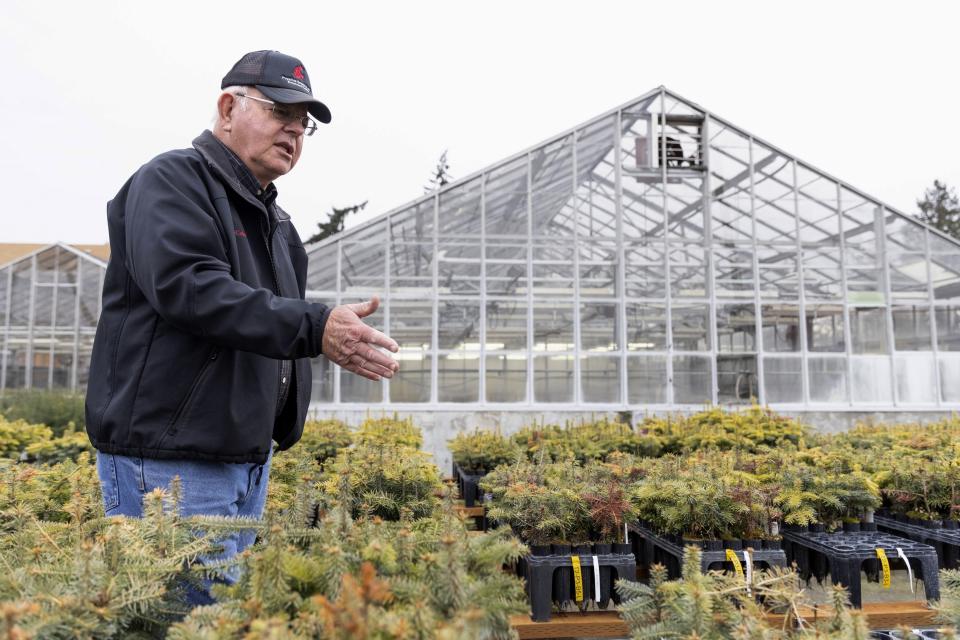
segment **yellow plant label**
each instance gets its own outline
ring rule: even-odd
[[[735,570],[737,575],[742,578],[744,575],[743,568],[739,559],[736,553],[733,549],[726,549],[726,559],[733,564]]]
[[[580,602],[584,600],[583,579],[581,570],[580,557],[575,555],[571,557],[573,569],[575,590],[575,601]]]
[[[882,548],[876,548],[876,554],[881,564],[883,574],[882,579],[882,585],[884,589],[889,589],[891,586],[891,575],[889,562],[884,549]]]

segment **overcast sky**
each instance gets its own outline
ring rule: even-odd
[[[332,207],[370,200],[364,218],[388,211],[422,194],[438,156],[447,148],[452,176],[462,177],[619,105],[662,84],[737,125],[903,211],[915,212],[915,201],[935,178],[960,187],[960,3],[952,1],[870,2],[601,1],[563,2],[362,2],[200,1],[128,2],[4,0],[0,4],[0,54],[4,81],[0,99],[0,167],[6,180],[0,242],[106,242],[105,205],[137,167],[164,150],[185,146],[210,123],[222,76],[245,51],[274,48],[301,58],[309,72],[315,94],[330,106],[334,121],[308,140],[298,167],[277,182],[281,202],[306,238]]]

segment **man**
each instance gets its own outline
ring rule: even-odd
[[[282,451],[301,438],[311,390],[310,358],[322,354],[343,368],[373,380],[393,376],[398,364],[377,346],[396,352],[397,343],[360,321],[378,308],[378,300],[332,308],[304,301],[307,256],[290,218],[276,203],[275,180],[295,167],[307,136],[332,119],[328,107],[313,96],[309,76],[300,60],[275,51],[257,51],[243,56],[222,80],[215,127],[194,139],[192,148],[164,153],[140,168],[107,206],[111,256],[104,281],[103,306],[93,350],[86,403],[87,430],[94,447],[107,515],[142,516],[143,494],[181,477],[181,515],[262,516],[273,440]],[[225,556],[235,554],[254,541],[252,533],[225,540]]]

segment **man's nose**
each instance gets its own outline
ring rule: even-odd
[[[305,133],[305,128],[300,118],[296,118],[291,120],[284,125],[284,130],[292,133],[297,136],[301,136]]]

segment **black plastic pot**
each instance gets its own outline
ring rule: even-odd
[[[585,566],[581,565],[581,571],[583,594],[583,600],[578,603],[581,609],[585,609],[594,597],[594,575],[592,566]],[[593,550],[592,545],[588,544],[574,545],[572,553],[579,556],[593,556]],[[572,596],[574,599],[576,595],[575,588],[575,584],[572,579],[570,586]],[[571,570],[571,578],[574,574]]]
[[[743,550],[743,541],[740,539],[730,539],[728,540],[723,540],[723,548],[731,549],[736,551]]]
[[[952,530],[956,530],[960,527],[960,523],[956,520],[944,520],[943,523],[944,529]]]
[[[553,582],[552,593],[553,600],[559,607],[563,608],[571,599],[571,590],[573,578],[572,567],[568,566],[562,566],[554,570],[552,578]],[[571,551],[571,546],[567,544],[552,544],[552,550],[554,555],[570,555]]]
[[[859,522],[843,522],[843,532],[858,532],[861,530],[861,526]]]
[[[723,541],[719,540],[707,540],[706,543],[705,550],[710,551],[718,551],[723,549],[724,545]]]
[[[782,548],[782,543],[781,539],[777,538],[770,539],[764,539],[762,542],[764,549],[774,550],[778,550]]]
[[[599,585],[600,599],[598,603],[598,607],[605,610],[609,604],[613,590],[613,571],[611,567],[601,565],[599,569],[599,576],[600,580]],[[593,547],[595,555],[609,555],[613,553],[613,545],[606,543],[595,543]]]
[[[744,539],[743,544],[744,548],[750,548],[756,550],[758,550],[763,548],[762,540],[758,539]]]
[[[531,555],[536,556],[547,556],[551,554],[551,545],[530,545]]]

